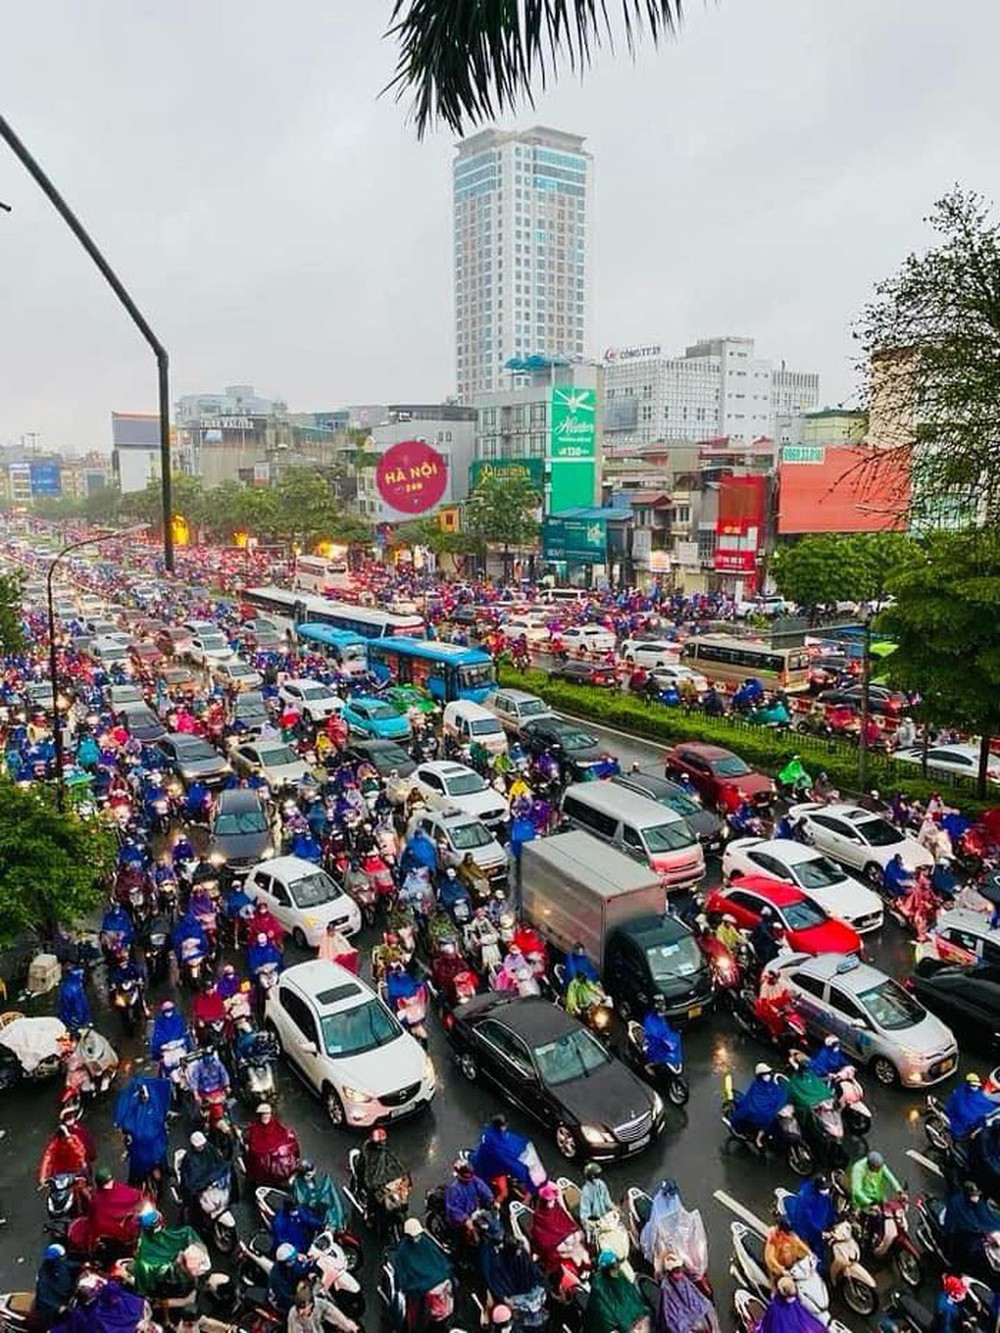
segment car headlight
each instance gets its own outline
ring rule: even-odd
[[[436,1070],[433,1061],[429,1055],[425,1055],[422,1076],[422,1082],[433,1084],[436,1080]]]
[[[209,860],[212,865],[219,867],[225,864],[226,858],[222,852],[214,851],[210,855]]]
[[[588,1125],[583,1125],[579,1128],[581,1134],[587,1144],[593,1147],[603,1147],[615,1144],[615,1140],[612,1134],[601,1127]]]
[[[653,1096],[653,1115],[654,1119],[658,1118],[664,1111],[664,1103],[659,1093],[654,1091]]]
[[[271,845],[267,845],[261,853],[262,859],[267,859],[272,858],[275,854],[275,848]]]
[[[346,1085],[341,1088],[341,1093],[343,1100],[347,1103],[358,1105],[369,1104],[373,1099],[370,1094]]]

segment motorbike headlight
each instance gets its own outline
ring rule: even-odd
[[[345,1085],[341,1089],[343,1100],[347,1103],[357,1105],[365,1105],[371,1103],[374,1099],[367,1093],[349,1086]]]
[[[422,1081],[426,1083],[432,1084],[436,1082],[436,1070],[430,1055],[425,1055],[423,1068]]]
[[[209,859],[212,866],[220,867],[225,864],[226,857],[222,852],[214,851],[210,855]]]
[[[275,848],[271,845],[267,845],[263,850],[261,854],[262,859],[268,859],[273,857],[275,853]]]
[[[588,1125],[584,1125],[579,1128],[581,1134],[587,1144],[596,1148],[611,1146],[615,1143],[613,1135],[601,1127]]]

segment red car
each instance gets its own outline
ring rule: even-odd
[[[742,929],[751,930],[760,922],[764,906],[769,906],[775,919],[785,925],[788,943],[792,950],[815,955],[826,953],[858,954],[861,950],[861,939],[857,932],[845,923],[826,914],[821,907],[795,886],[762,876],[747,875],[727,887],[719,887],[709,894],[705,904],[706,914],[731,914]]]
[[[135,665],[140,671],[147,673],[159,666],[163,660],[163,654],[154,642],[142,641],[130,646],[128,651]]]
[[[756,805],[769,806],[773,803],[776,793],[774,784],[770,778],[753,770],[738,756],[725,748],[698,742],[680,743],[667,751],[665,758],[665,777],[675,779],[684,774],[696,789],[706,805],[725,811],[735,810],[745,799]]]

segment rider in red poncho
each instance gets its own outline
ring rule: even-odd
[[[246,1175],[252,1185],[284,1186],[297,1169],[300,1161],[300,1149],[297,1135],[274,1116],[272,1109],[268,1103],[261,1103],[257,1110],[257,1120],[247,1128],[245,1136],[246,1154]]]
[[[89,1208],[85,1218],[75,1219],[80,1224],[80,1238],[86,1251],[92,1253],[98,1242],[105,1238],[130,1249],[134,1247],[138,1234],[138,1214],[146,1200],[140,1190],[114,1181],[110,1171],[100,1167],[95,1175],[96,1187],[91,1196]]]

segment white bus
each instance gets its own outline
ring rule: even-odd
[[[326,624],[336,629],[349,631],[366,639],[376,639],[395,635],[422,638],[426,631],[425,620],[419,615],[399,615],[375,609],[269,586],[246,589],[240,603],[273,620],[283,628],[292,630],[299,623]]]
[[[296,559],[293,581],[293,589],[322,594],[339,591],[344,592],[352,587],[346,559],[302,555]]]

